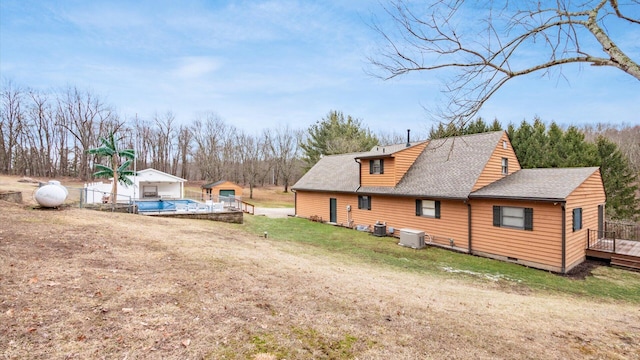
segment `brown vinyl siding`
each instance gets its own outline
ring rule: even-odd
[[[201,189],[203,197],[207,198],[207,190],[211,190],[208,192],[214,196],[219,195],[220,190],[235,190],[235,197],[242,197],[243,193],[243,187],[234,183],[230,181],[225,181],[209,188],[203,188]]]
[[[561,204],[557,203],[521,201],[476,199],[471,201],[472,213],[472,252],[478,252],[516,259],[521,262],[527,262],[545,265],[552,268],[556,271],[560,271],[562,264],[562,235]],[[529,208],[533,208],[533,231],[493,226],[493,205]]]
[[[474,191],[479,189],[506,176],[502,172],[502,159],[504,158],[508,159],[508,174],[511,174],[521,169],[520,165],[510,142],[506,133],[504,133],[497,145],[489,160],[481,173],[472,189]],[[503,141],[507,141],[507,149],[503,149]]]
[[[399,182],[413,164],[417,158],[422,152],[429,143],[425,141],[425,142],[398,152],[394,153],[395,163],[395,185]]]
[[[367,225],[372,227],[379,221],[387,224],[387,230],[393,227],[397,237],[401,228],[410,228],[424,231],[432,236],[434,243],[445,246],[450,246],[449,239],[453,239],[457,248],[468,249],[468,234],[467,227],[468,221],[466,204],[462,201],[441,200],[440,211],[440,219],[416,216],[415,211],[415,198],[403,197],[395,197],[376,195],[371,196],[372,210],[358,210],[358,194],[325,193],[301,191],[297,191],[296,195],[297,207],[297,216],[308,218],[312,216],[321,216],[324,222],[329,220],[329,198],[337,198],[337,221],[339,225],[352,227],[358,225]],[[346,206],[351,205],[351,214],[347,215]]]
[[[599,169],[567,197],[566,208],[566,264],[567,270],[581,262],[585,259],[585,251],[587,244],[587,233],[588,229],[598,230],[598,205],[604,204],[606,200]],[[582,208],[582,229],[573,232],[573,209]]]
[[[428,144],[428,141],[396,152],[390,157],[381,157],[384,167],[383,174],[370,174],[370,158],[360,159],[361,179],[361,186],[366,187],[388,186],[391,187],[396,186]]]
[[[382,158],[383,162],[383,174],[370,174],[370,159],[364,159],[358,160],[362,163],[360,164],[361,170],[361,186],[389,186],[391,187],[396,185],[395,180],[395,163],[394,159],[390,157],[385,157],[387,158]]]

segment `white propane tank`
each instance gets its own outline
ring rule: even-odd
[[[68,190],[57,181],[50,181],[49,184],[45,185],[41,187],[36,191],[34,196],[39,205],[43,207],[49,207],[47,208],[57,207],[63,204],[68,194]]]
[[[61,187],[64,191],[66,195],[67,196],[68,196],[68,192],[67,188],[62,185],[61,186],[61,182],[56,180],[51,180],[47,183],[51,185],[56,185]]]

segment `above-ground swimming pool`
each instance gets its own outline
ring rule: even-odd
[[[168,212],[191,211],[214,211],[213,207],[203,203],[188,199],[179,199],[177,200],[163,200],[135,201],[139,213],[150,212]]]

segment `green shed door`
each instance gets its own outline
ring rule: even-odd
[[[219,196],[223,196],[227,197],[231,196],[235,196],[235,190],[219,190]]]

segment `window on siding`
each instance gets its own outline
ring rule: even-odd
[[[508,149],[507,141],[503,141],[503,149]]]
[[[509,207],[493,206],[493,224],[494,226],[528,230],[533,230],[533,208]]]
[[[421,216],[430,217],[438,219],[440,218],[440,201],[429,200],[425,200],[417,199],[416,202],[416,215]]]
[[[502,174],[504,175],[508,175],[508,159],[506,158],[502,158]]]
[[[383,159],[374,159],[376,160],[371,160],[369,161],[370,167],[370,174],[383,174],[384,172],[384,163]]]
[[[573,210],[573,230],[574,232],[578,230],[582,229],[582,208],[576,208],[574,209]]]
[[[371,210],[371,197],[369,196],[360,195],[362,196],[358,196],[358,209]]]

